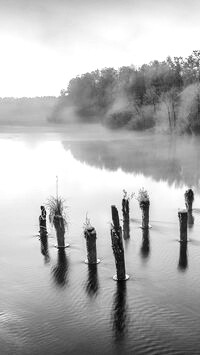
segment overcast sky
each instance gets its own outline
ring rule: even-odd
[[[66,88],[70,78],[85,72],[110,66],[117,68],[124,65],[140,65],[155,59],[163,60],[169,55],[187,57],[194,49],[200,49],[200,0],[87,0],[0,0],[0,96],[24,96],[59,95],[61,89]]]

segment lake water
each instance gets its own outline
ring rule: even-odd
[[[6,129],[0,136],[0,165],[1,169],[0,182],[0,286],[0,354],[7,354],[138,354],[200,354],[200,325],[200,184],[200,142],[198,138],[178,138],[148,134],[100,132],[95,126],[90,134],[82,128],[79,134],[72,133],[66,128],[57,133],[31,129],[26,131]],[[150,197],[150,222],[152,226],[148,241],[144,239],[140,228],[141,212],[135,197],[130,202],[130,239],[124,243],[127,272],[131,278],[125,283],[116,283],[112,278],[115,273],[115,266],[110,237],[111,205],[116,205],[121,217],[121,202],[124,188],[129,194],[136,193],[142,187],[148,190]],[[48,249],[44,253],[38,235],[38,219],[40,212],[40,205],[45,203],[48,197],[56,194],[56,175],[59,182],[59,192],[66,200],[69,227],[65,239],[71,244],[63,256],[55,247],[56,239],[54,229],[49,225]],[[191,186],[195,191],[194,212],[194,225],[188,229],[189,242],[186,249],[182,248],[179,242],[178,208],[184,208],[184,191]],[[84,262],[86,255],[86,246],[82,231],[87,213],[97,232],[97,250],[101,263],[91,269]]]

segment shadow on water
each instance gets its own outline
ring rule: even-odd
[[[113,330],[115,341],[121,341],[124,337],[127,330],[127,322],[128,324],[127,315],[127,308],[126,295],[127,291],[126,287],[126,283],[125,281],[121,281],[116,283],[116,292],[114,296],[113,306],[112,311],[112,320]]]
[[[48,237],[46,236],[42,236],[40,237],[41,249],[41,253],[44,257],[44,261],[46,263],[44,264],[49,263],[50,259],[48,249]]]
[[[86,284],[86,291],[88,295],[88,296],[92,297],[96,297],[98,295],[99,285],[98,275],[97,266],[96,264],[88,264],[88,276]]]
[[[178,269],[183,272],[188,268],[188,264],[187,249],[187,242],[185,242],[180,243],[179,262],[178,265]]]
[[[140,252],[141,256],[143,260],[147,260],[149,256],[150,252],[150,247],[149,234],[149,230],[147,229],[142,229],[142,242]]]
[[[65,250],[61,249],[60,251],[58,248],[57,264],[52,269],[52,276],[55,282],[55,284],[59,287],[65,287],[68,281],[68,277],[69,263],[66,255]]]

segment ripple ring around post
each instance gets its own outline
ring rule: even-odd
[[[148,228],[148,229],[151,229],[152,227],[149,223]],[[142,229],[147,229],[147,228],[143,228],[142,225],[138,226]]]
[[[118,280],[117,275],[114,275],[113,278],[114,281],[127,281],[130,277],[127,273],[125,276],[125,279],[121,280]]]
[[[99,264],[100,263],[100,259],[97,259],[96,263],[89,263],[88,260],[89,259],[85,259],[85,263],[88,264]]]
[[[64,249],[70,246],[71,245],[67,243],[65,246],[62,246],[54,245],[55,248],[60,249]]]

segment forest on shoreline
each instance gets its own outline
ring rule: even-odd
[[[155,129],[159,131],[182,133],[200,133],[200,50],[194,50],[191,55],[186,58],[180,57],[168,58],[164,61],[160,62],[156,60],[137,68],[132,65],[121,67],[117,70],[113,68],[106,68],[83,74],[70,80],[67,88],[61,90],[61,94],[56,103],[48,120],[54,123],[64,123],[76,121],[83,123],[100,123],[107,127],[115,129],[121,128],[125,128],[129,130],[136,130]]]

